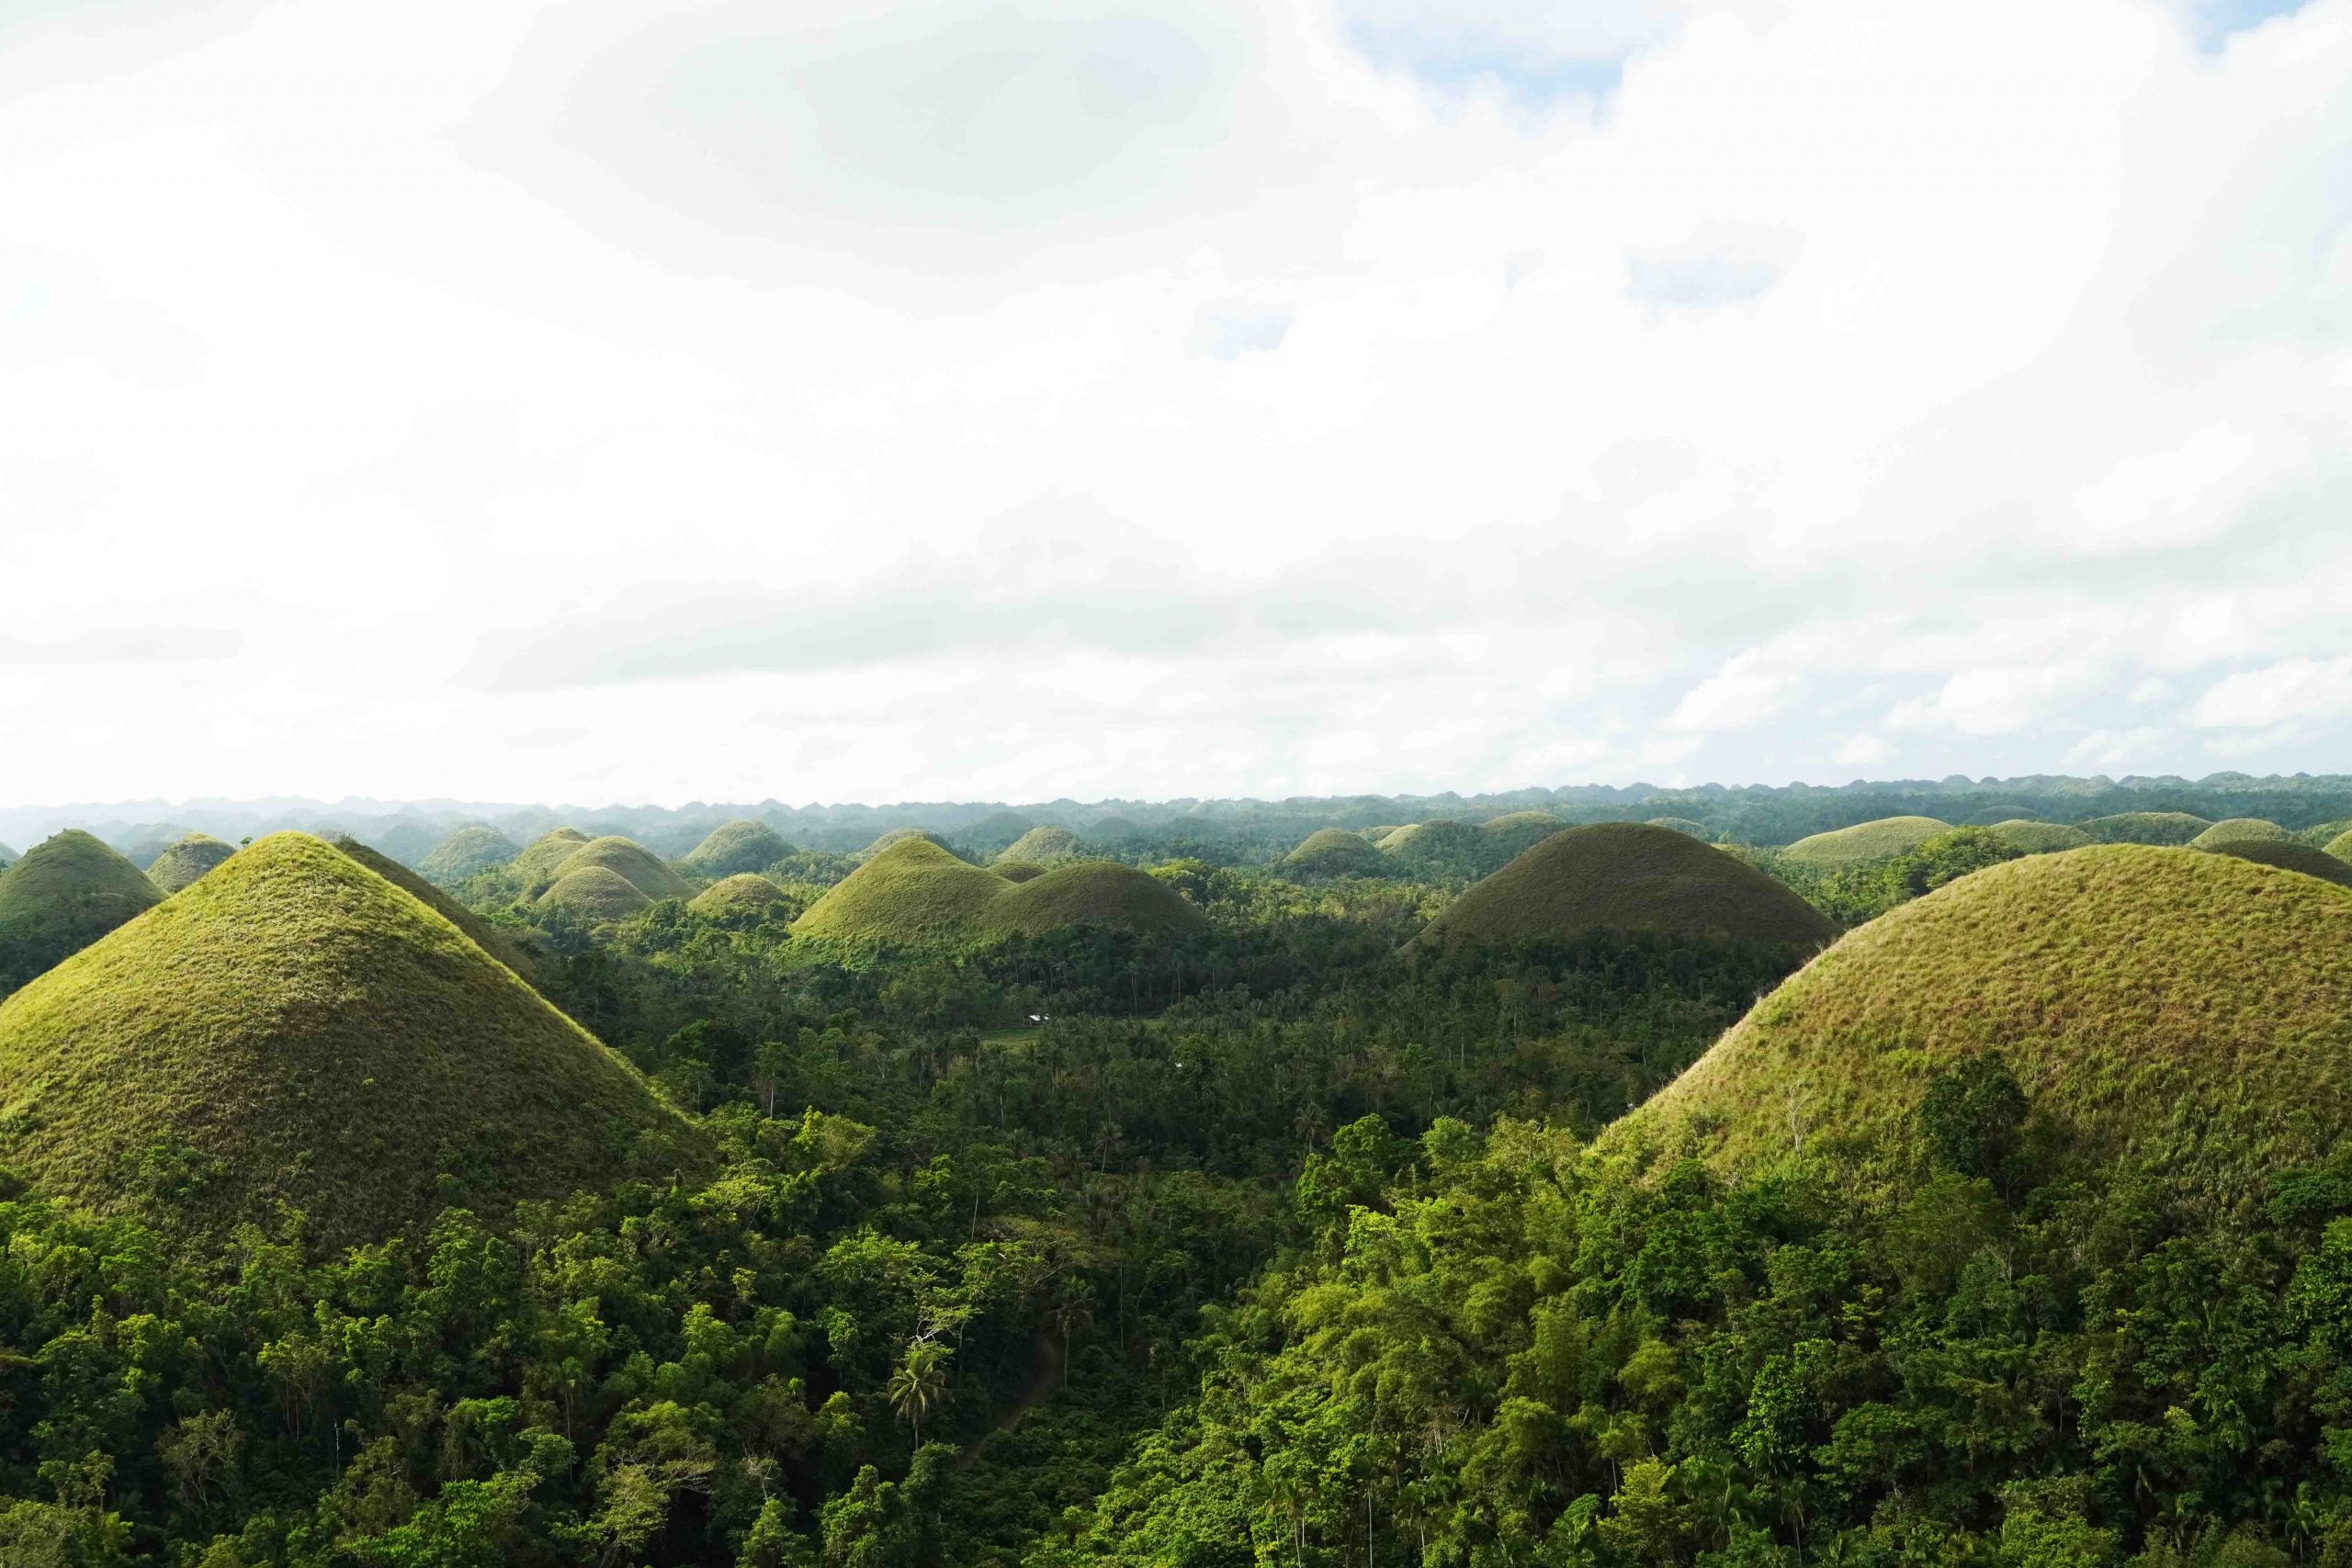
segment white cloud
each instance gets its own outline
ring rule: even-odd
[[[2192,722],[2205,728],[2255,729],[2281,725],[2315,726],[2352,718],[2352,655],[2325,660],[2296,659],[2224,677],[2208,689],[2190,711]]]

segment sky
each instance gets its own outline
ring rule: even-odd
[[[1138,0],[710,3],[0,0],[0,800],[299,795],[641,802],[1159,797],[2026,773],[2352,771],[2352,0],[1906,4],[1870,0]]]

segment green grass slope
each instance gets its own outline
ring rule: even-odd
[[[1560,827],[1565,825],[1561,818],[1549,812],[1531,809],[1505,814],[1477,824],[1483,831],[1503,833],[1530,829]]]
[[[137,866],[85,831],[69,829],[38,844],[0,877],[0,995],[6,995],[161,901],[163,896]]]
[[[1323,875],[1378,875],[1389,870],[1377,850],[1360,834],[1335,827],[1316,830],[1288,852],[1282,864],[1293,871]]]
[[[458,1201],[492,1212],[616,1180],[634,1159],[653,1171],[710,1163],[706,1140],[655,1095],[629,1064],[571,1022],[432,910],[349,857],[304,834],[266,838],[145,918],[113,933],[0,1006],[0,1158],[26,1171],[41,1190],[97,1211],[138,1210],[212,1235],[290,1202],[309,1214],[313,1235],[331,1246],[364,1241],[415,1224],[439,1210],[445,1172]]]
[[[2018,818],[1993,823],[1985,830],[2003,842],[2025,853],[2044,853],[2082,847],[2097,840],[2078,828],[2039,820]]]
[[[619,920],[648,907],[654,901],[619,873],[603,865],[590,865],[569,871],[558,878],[536,899],[535,908],[592,920]]]
[[[794,847],[761,822],[737,818],[714,829],[679,863],[696,875],[717,879],[760,872],[794,852]]]
[[[1879,819],[1801,839],[1781,852],[1786,860],[1825,869],[1840,869],[1907,852],[1930,838],[1951,830],[1951,825],[1936,818],[1920,816],[1902,816]]]
[[[997,863],[1006,864],[1025,863],[1043,864],[1070,858],[1081,852],[1084,845],[1079,835],[1065,828],[1041,825],[1027,830],[995,857]]]
[[[725,877],[690,900],[686,908],[693,913],[708,918],[732,919],[755,919],[789,901],[779,887],[761,875],[741,873]]]
[[[234,847],[202,832],[192,832],[182,837],[156,856],[147,868],[146,876],[158,891],[167,897],[200,878],[233,855]]]
[[[446,884],[457,883],[483,871],[515,862],[524,852],[504,834],[485,826],[474,825],[456,829],[421,859],[416,869],[430,881]]]
[[[2231,840],[2212,847],[2208,852],[2225,855],[2315,877],[2345,887],[2352,887],[2352,865],[2304,843],[2289,840]]]
[[[523,849],[512,863],[517,874],[528,885],[543,884],[552,879],[559,865],[591,841],[586,834],[570,826],[551,830]]]
[[[1672,817],[1649,819],[1647,825],[1671,829],[1711,843],[1715,838],[1714,833],[1703,824],[1692,819]]]
[[[2107,843],[2131,843],[2156,846],[2185,846],[2212,825],[2203,818],[2182,812],[2131,812],[2089,819],[2076,825],[2095,840]]]
[[[2324,852],[2352,864],[2352,830],[2348,830],[2325,844]]]
[[[528,983],[537,983],[535,965],[519,941],[510,933],[490,924],[455,898],[389,856],[345,835],[334,841],[333,847],[413,897],[456,927],[491,956],[505,965]]]
[[[620,876],[650,899],[690,896],[695,886],[668,863],[631,839],[608,835],[587,843],[558,864],[553,874],[559,880],[583,870],[601,867]]]
[[[1836,934],[1831,922],[1790,889],[1736,858],[1673,829],[1635,823],[1604,823],[1562,830],[1548,837],[1462,894],[1414,941],[1420,947],[1462,939],[1500,941],[1600,931],[1655,931],[1725,939],[1768,941],[1810,951]]]
[[[1098,925],[1142,932],[1182,932],[1206,929],[1206,916],[1167,885],[1134,867],[1105,862],[1082,862],[1063,865],[1000,893],[983,913],[982,923],[990,930],[1036,934],[1070,926]]]
[[[925,836],[902,837],[871,858],[810,906],[792,926],[796,934],[815,937],[910,942],[971,933],[978,930],[990,903],[1009,887],[1004,877],[963,861]]]
[[[2262,818],[2236,818],[2216,822],[2189,840],[2189,847],[2211,850],[2233,842],[2251,841],[2291,841],[2295,836],[2276,823]]]
[[[2208,1210],[2258,1208],[2279,1165],[2319,1161],[2352,1122],[2352,891],[2231,856],[2158,847],[2106,845],[2006,862],[1962,878],[1857,929],[1771,993],[1676,1082],[1613,1127],[1602,1145],[1650,1159],[1692,1152],[1728,1170],[1755,1170],[1794,1156],[1835,1160],[1865,1193],[1885,1190],[1917,1173],[1922,1155],[1916,1113],[1933,1077],[1983,1053],[1998,1053],[2027,1093],[2035,1144],[2089,1177],[2103,1177],[2119,1162]]]

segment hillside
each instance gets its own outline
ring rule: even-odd
[[[1043,864],[1068,859],[1081,852],[1084,845],[1079,835],[1063,827],[1042,826],[1027,829],[995,858],[998,863],[1027,863]]]
[[[2247,841],[2292,841],[2295,836],[2276,823],[2262,818],[2236,818],[2216,822],[2189,840],[2189,847],[2199,849],[2214,849],[2231,843]]]
[[[422,858],[416,868],[427,880],[452,885],[484,871],[516,861],[523,852],[510,838],[493,829],[478,825],[457,829]]]
[[[620,836],[605,836],[585,844],[556,864],[551,875],[559,880],[585,870],[601,867],[620,876],[650,899],[690,896],[695,886],[667,863],[636,841]]]
[[[0,877],[0,996],[6,995],[163,900],[162,895],[136,866],[90,834],[71,829],[39,843]]]
[[[233,847],[206,834],[192,831],[165,849],[149,864],[146,874],[158,892],[167,896],[192,883],[229,859],[235,852]]]
[[[1647,825],[1678,831],[1704,841],[1713,841],[1715,836],[1704,824],[1685,818],[1666,817],[1650,819]]]
[[[808,908],[792,927],[797,935],[870,941],[911,942],[964,934],[977,930],[990,902],[1009,889],[1005,878],[963,861],[925,836],[900,836]]]
[[[345,836],[334,841],[333,847],[396,886],[451,923],[484,951],[528,983],[536,983],[537,976],[533,962],[519,940],[511,933],[489,923],[447,893],[390,857]]]
[[[527,885],[540,885],[551,880],[559,865],[591,841],[585,833],[568,826],[552,829],[523,849],[512,863],[514,872]]]
[[[1417,947],[1460,940],[1504,941],[1601,931],[1648,931],[1779,942],[1810,952],[1836,934],[1829,921],[1794,893],[1743,862],[1677,830],[1634,823],[1604,823],[1556,831],[1456,897],[1415,941]]]
[[[654,901],[620,874],[604,865],[590,865],[564,872],[535,900],[535,908],[592,920],[618,920],[649,907]]]
[[[2323,1161],[2352,1122],[2352,892],[2227,855],[2140,846],[2098,846],[2004,863],[1954,883],[1858,929],[1760,1002],[1684,1076],[1621,1123],[1606,1142],[1650,1156],[1686,1146],[1726,1168],[1753,1168],[1802,1151],[1835,1161],[1871,1186],[1909,1173],[1919,1160],[1915,1114],[1932,1077],[1983,1053],[2000,1053],[2041,1122],[2041,1146],[2087,1175],[2125,1157],[2132,1171],[2200,1206],[2248,1213],[2264,1201],[2269,1175],[2289,1163]]]
[[[1796,863],[1833,870],[1892,857],[1917,847],[1922,842],[1951,829],[1949,823],[1924,816],[1901,816],[1883,818],[1801,839],[1782,851],[1783,857]]]
[[[2314,877],[2346,887],[2352,887],[2352,865],[2322,851],[2298,841],[2244,839],[2224,841],[2205,851]]]
[[[1083,862],[1063,865],[1000,893],[984,912],[983,922],[989,929],[1031,934],[1078,925],[1099,925],[1142,932],[1181,932],[1206,929],[1207,917],[1169,886],[1148,874],[1126,865],[1104,862]]]
[[[2205,818],[2182,812],[2154,811],[2121,813],[2092,818],[2076,825],[2095,840],[2109,843],[2133,843],[2155,846],[2185,846],[2213,824]]]
[[[2082,847],[2097,840],[2079,828],[2035,820],[2013,819],[1989,825],[1986,830],[2003,842],[2025,853],[2044,853]]]
[[[279,834],[257,843],[142,920],[115,932],[0,1006],[0,1156],[28,1172],[43,1190],[98,1210],[131,1209],[213,1235],[288,1201],[309,1214],[312,1235],[332,1246],[365,1240],[421,1221],[442,1206],[439,1176],[449,1173],[461,1201],[490,1211],[614,1181],[631,1145],[652,1170],[708,1164],[707,1145],[623,1060],[563,1017],[443,919],[347,856],[304,834]],[[162,1182],[183,1190],[168,1205],[153,1201]]]
[[[2334,857],[2352,864],[2352,830],[2348,830],[2335,838],[2324,846],[2324,852]]]
[[[1283,866],[1295,872],[1321,875],[1379,875],[1388,870],[1378,851],[1360,834],[1341,829],[1325,828],[1308,836],[1283,857]]]
[[[679,863],[695,875],[716,879],[757,873],[795,852],[793,846],[761,822],[737,818],[723,824],[707,834]]]
[[[758,919],[780,906],[787,906],[790,902],[781,889],[764,877],[747,873],[740,873],[724,878],[691,899],[686,906],[691,912],[707,918],[735,920]]]

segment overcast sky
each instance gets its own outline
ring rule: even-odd
[[[2352,0],[2260,4],[1222,0],[253,3],[0,2],[0,799],[299,794],[663,802],[1228,795],[1908,775],[2352,770]]]

